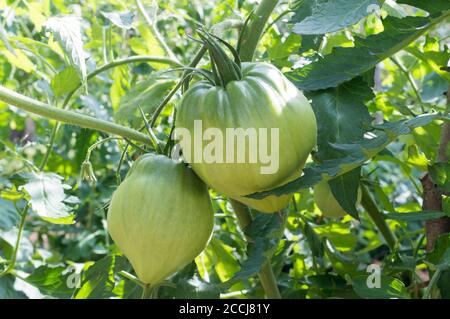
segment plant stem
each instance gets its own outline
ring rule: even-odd
[[[285,16],[290,13],[294,12],[293,10],[289,9],[279,14],[274,20],[270,22],[264,30],[261,36],[262,36],[269,31],[271,27],[272,27]]]
[[[155,38],[166,53],[169,57],[175,61],[179,62],[172,50],[169,47],[159,32],[156,26],[156,21],[152,21],[148,15],[141,1],[139,0],[135,0],[135,2],[138,8],[138,10],[142,15],[150,28]]]
[[[182,75],[179,82],[176,85],[168,94],[155,110],[149,123],[150,127],[154,127],[159,116],[162,111],[171,99],[176,93],[184,83],[184,78],[192,71],[188,70],[185,70]],[[215,25],[210,29],[211,33],[215,35],[219,35],[226,30],[232,28],[238,28],[242,26],[242,21],[236,20],[226,20],[222,22]],[[187,67],[191,68],[195,68],[200,61],[208,49],[203,44]]]
[[[137,285],[143,288],[147,285],[143,283],[138,279],[138,278],[131,274],[127,272],[122,270],[117,274],[121,277],[127,279],[131,281]]]
[[[423,199],[422,208],[425,210],[430,210],[443,211],[443,195],[445,194],[445,190],[437,185],[433,180],[429,170],[421,180],[423,188],[423,193],[422,197]],[[445,216],[437,219],[428,220],[425,222],[426,236],[426,245],[427,251],[432,251],[436,241],[440,235],[450,232],[450,217]],[[437,156],[436,163],[448,163],[450,159],[448,155],[448,151],[450,146],[450,122],[447,121],[443,123],[440,134],[440,140],[437,152]],[[450,84],[447,93],[447,101],[446,110],[447,116],[450,112]]]
[[[25,96],[1,86],[0,87],[0,100],[15,106],[26,111],[52,119],[69,124],[80,126],[80,127],[92,129],[119,136],[144,143],[150,145],[152,145],[148,136],[135,130],[108,121],[102,120],[89,116],[75,112],[57,108]]]
[[[434,286],[435,286],[439,279],[442,273],[442,270],[439,266],[433,275],[423,295],[422,299],[430,299],[431,297],[432,291]]]
[[[152,297],[153,287],[151,285],[147,284],[145,284],[145,286],[143,288],[143,293],[141,299],[152,299]]]
[[[253,17],[244,33],[241,44],[240,58],[244,62],[252,61],[257,45],[262,34],[266,23],[279,0],[262,0],[257,8],[254,13]]]
[[[1,272],[0,273],[0,278],[6,275],[11,272],[14,268],[16,263],[17,257],[18,252],[23,231],[25,224],[26,219],[28,210],[29,208],[29,204],[27,203],[21,214],[21,218],[20,220],[16,242],[11,260],[7,268]]]
[[[169,58],[143,55],[138,55],[116,60],[106,64],[100,67],[87,75],[87,81],[95,77],[95,76],[108,70],[122,65],[132,63],[149,62],[153,62],[175,66],[180,67],[184,67],[181,63],[175,60]],[[73,95],[82,85],[81,82],[77,87],[68,94],[63,103],[63,107],[67,106],[69,101]]]
[[[262,267],[258,275],[261,282],[261,284],[265,292],[268,299],[281,299],[281,295],[278,288],[276,279],[274,275],[270,260],[268,260]]]
[[[423,113],[425,112],[425,109],[424,104],[418,89],[417,85],[414,80],[411,73],[403,66],[398,58],[394,55],[389,59],[400,69],[400,70],[405,76],[410,84],[416,96],[420,106]]]
[[[364,208],[367,212],[377,227],[380,232],[391,250],[394,250],[397,240],[395,236],[389,227],[383,215],[377,206],[369,191],[365,185],[361,183],[361,190],[362,194],[361,203]]]
[[[47,146],[46,152],[42,161],[39,167],[40,172],[41,171],[44,170],[45,167],[49,159],[50,155],[52,151],[53,146],[57,132],[59,128],[59,122],[58,122],[56,123],[55,123],[52,129],[49,142]]]
[[[233,199],[229,200],[235,212],[238,219],[241,230],[244,232],[245,228],[252,222],[252,217],[247,206]]]
[[[277,284],[276,279],[273,272],[270,259],[268,259],[264,264],[258,274],[261,284],[263,288],[268,299],[281,299],[281,295],[278,288]],[[252,221],[252,217],[247,206],[235,200],[230,199],[230,203],[231,203],[238,219],[241,230],[245,233],[245,229]]]

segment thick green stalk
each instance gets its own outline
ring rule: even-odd
[[[365,185],[361,184],[361,191],[362,193],[361,204],[367,212],[381,233],[386,242],[392,251],[394,250],[397,240],[394,234],[389,227],[383,215],[377,206],[369,191]]]
[[[274,275],[270,260],[268,260],[262,267],[259,273],[258,274],[262,286],[265,292],[268,299],[281,299],[281,295],[278,288],[276,279]]]
[[[278,288],[276,279],[273,272],[270,260],[270,258],[262,267],[258,275],[262,286],[268,299],[281,299],[281,295]],[[245,233],[245,229],[252,221],[252,217],[247,206],[244,205],[236,200],[230,199],[230,201],[237,216],[241,230]]]
[[[251,20],[247,27],[243,36],[241,44],[240,57],[243,62],[247,62],[252,61],[257,45],[262,34],[267,21],[278,2],[278,0],[261,0],[260,4],[255,11]]]
[[[151,142],[148,136],[135,130],[108,121],[102,120],[86,115],[75,112],[57,108],[25,96],[1,86],[0,87],[0,100],[15,106],[26,111],[48,118],[69,124],[80,126],[80,127],[92,129],[115,135],[121,136],[128,139],[151,145]]]

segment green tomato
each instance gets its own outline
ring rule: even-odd
[[[347,214],[343,208],[340,205],[334,196],[329,185],[327,181],[322,180],[321,182],[317,183],[314,187],[314,200],[316,204],[324,216],[332,218],[338,218],[343,217]],[[357,203],[359,203],[361,199],[361,191],[358,187],[357,199]]]
[[[193,169],[204,182],[221,193],[262,212],[275,212],[284,208],[291,201],[292,195],[270,196],[260,200],[252,199],[244,196],[253,193],[272,189],[299,177],[306,160],[316,143],[317,137],[317,128],[315,116],[310,104],[302,93],[275,67],[267,63],[242,63],[242,79],[229,82],[225,87],[217,86],[205,81],[196,82],[185,94],[177,110],[176,127],[187,129],[191,136],[188,142],[180,140],[182,152],[192,154],[198,151],[198,139],[195,139],[195,120],[201,120],[203,134],[208,130],[218,130],[224,138],[220,140],[211,138],[200,143],[204,154],[213,142],[224,151],[216,162],[188,160]],[[250,133],[246,140],[245,161],[239,163],[235,157],[235,161],[227,162],[227,141],[227,128],[255,130],[258,142],[267,141],[269,154],[275,154],[277,162],[277,169],[267,174],[262,172],[262,168],[270,166],[267,160],[261,157],[261,149],[249,149]],[[271,129],[278,129],[278,138],[273,145],[270,139],[274,137]],[[239,151],[237,141],[231,149],[235,156]],[[260,131],[266,130],[267,138]],[[252,163],[251,158],[256,159]]]
[[[146,154],[138,159],[133,165],[125,179],[113,194],[107,218],[108,230],[112,238],[119,248],[130,261],[137,275],[142,282],[153,285],[160,282],[193,260],[206,246],[211,236],[213,228],[213,211],[208,191],[206,185],[196,176],[194,172],[183,164],[161,155]]]

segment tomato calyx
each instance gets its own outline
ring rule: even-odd
[[[199,35],[203,43],[207,47],[211,61],[211,67],[214,78],[214,85],[219,86],[226,87],[227,84],[233,81],[240,80],[242,79],[241,62],[237,51],[228,43],[219,37],[215,36],[204,30],[198,30]],[[221,44],[226,46],[233,56],[234,60],[229,57],[221,46]]]

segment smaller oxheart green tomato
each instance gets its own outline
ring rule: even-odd
[[[212,235],[213,225],[213,213],[212,206],[206,185],[200,180],[190,168],[163,155],[146,154],[142,156],[134,163],[125,179],[116,190],[112,197],[107,218],[108,230],[112,238],[119,248],[130,261],[139,279],[146,284],[154,285],[159,283],[193,260],[204,249]]]
[[[347,214],[343,208],[340,205],[334,196],[329,185],[327,181],[323,180],[316,184],[313,189],[314,195],[314,200],[316,204],[324,216],[332,218],[338,218],[343,217]],[[361,191],[358,187],[357,199],[357,203],[359,203],[361,199]]]

